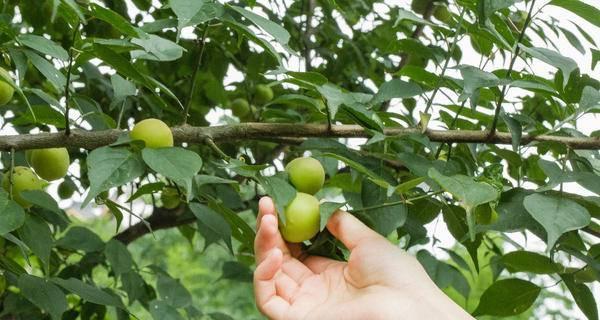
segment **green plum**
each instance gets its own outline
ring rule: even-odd
[[[239,118],[242,118],[247,115],[250,111],[250,106],[247,100],[243,98],[238,98],[234,100],[233,100],[231,104],[231,108],[233,115]]]
[[[63,178],[67,173],[70,163],[70,157],[66,148],[49,148],[45,149],[36,149],[31,151],[28,160],[39,177],[49,181],[57,180]]]
[[[285,169],[289,176],[290,181],[295,186],[298,191],[309,194],[315,194],[322,188],[325,178],[325,172],[323,167],[319,161],[311,157],[304,157],[300,158],[297,158],[288,163]]]
[[[163,189],[163,190],[160,198],[163,204],[163,207],[167,209],[172,209],[176,208],[180,205],[181,201],[181,199],[179,193],[176,188],[171,187],[167,187]]]
[[[272,100],[274,96],[273,90],[268,86],[263,84],[256,85],[255,92],[254,100],[257,104],[261,105],[266,103]]]
[[[14,89],[9,83],[4,80],[4,77],[11,78],[8,72],[4,69],[0,67],[0,73],[3,77],[0,77],[0,106],[4,105],[11,101],[14,93]]]
[[[145,142],[145,146],[149,148],[155,148],[172,147],[174,144],[173,136],[170,128],[161,120],[150,118],[151,119],[146,119],[136,124],[130,133],[130,138],[133,140],[141,140]]]
[[[294,243],[302,242],[310,239],[318,233],[320,226],[320,209],[318,199],[311,195],[302,192],[298,192],[295,198],[284,208],[285,221],[285,225],[281,227],[281,233],[286,241]]]
[[[47,182],[39,178],[30,168],[18,166],[13,169],[12,180],[12,190],[13,200],[23,207],[26,208],[30,208],[32,204],[23,199],[20,193],[24,191],[42,190],[47,184]],[[10,179],[9,172],[6,172],[1,183],[5,191],[10,192]]]

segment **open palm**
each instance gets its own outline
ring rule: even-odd
[[[262,198],[259,205],[258,228],[255,244],[257,267],[254,281],[256,300],[259,310],[271,319],[388,319],[393,318],[412,319],[421,318],[428,315],[439,319],[453,314],[440,315],[435,311],[448,313],[439,308],[449,307],[454,313],[453,319],[469,318],[467,314],[442,295],[444,300],[432,307],[423,308],[425,301],[439,297],[441,293],[435,286],[415,259],[393,245],[349,214],[341,211],[334,214],[327,224],[329,231],[345,245],[351,252],[348,263],[317,256],[308,256],[302,253],[298,244],[286,244],[278,230],[278,222],[272,199]]]

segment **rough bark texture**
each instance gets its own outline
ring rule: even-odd
[[[369,137],[371,134],[358,125],[333,125],[330,130],[327,125],[313,124],[245,123],[241,124],[209,127],[199,127],[185,126],[172,128],[175,140],[179,143],[203,143],[208,137],[216,142],[241,140],[290,141],[298,142],[297,138],[316,137]],[[68,137],[64,132],[0,136],[0,149],[4,151],[56,147],[92,149],[114,143],[120,135],[126,132],[118,130],[92,131],[73,130]],[[433,142],[460,143],[512,144],[512,139],[509,133],[497,132],[491,136],[488,131],[457,130],[429,130],[425,133]],[[550,135],[524,135],[521,140],[521,144],[525,145],[536,142],[554,142],[564,144],[574,149],[600,149],[600,137],[590,137],[580,138]],[[414,134],[419,134],[421,130],[409,128],[385,128],[385,135],[399,137]]]

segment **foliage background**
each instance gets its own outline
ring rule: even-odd
[[[126,309],[140,318],[171,319],[200,317],[217,319],[259,317],[253,306],[249,277],[252,261],[249,243],[257,197],[265,193],[275,197],[281,207],[294,195],[283,175],[272,175],[288,161],[308,150],[325,165],[331,178],[319,197],[330,203],[345,200],[359,217],[419,258],[438,285],[471,312],[486,304],[478,313],[517,318],[597,318],[597,306],[588,281],[598,284],[599,152],[575,150],[555,142],[534,142],[535,146],[519,147],[519,132],[581,139],[593,143],[598,135],[598,77],[600,10],[594,1],[536,1],[533,22],[516,45],[532,1],[450,1],[453,17],[445,22],[430,16],[438,3],[413,16],[408,2],[362,1],[230,2],[192,1],[146,1],[3,0],[0,29],[4,64],[22,91],[2,110],[2,134],[31,133],[35,135],[0,139],[3,168],[24,164],[24,148],[68,146],[74,161],[69,178],[81,193],[59,204],[64,208],[79,208],[83,202],[96,202],[75,215],[85,217],[101,211],[124,221],[116,228],[115,219],[65,224],[63,213],[42,192],[28,195],[37,204],[26,213],[13,206],[6,193],[0,191],[1,233],[6,240],[0,266],[10,288],[2,293],[2,318],[105,318],[128,318],[117,306],[138,300]],[[159,117],[171,125],[187,148],[153,153],[120,135],[122,146],[100,148],[120,136],[112,128],[123,129],[146,117]],[[292,130],[282,126],[267,127],[269,134],[231,144],[230,140],[191,136],[180,126],[189,107],[188,125],[250,123],[227,132],[244,138],[255,122],[293,124]],[[559,218],[524,208],[522,196],[527,195],[520,186],[544,196],[533,208],[553,200],[566,206],[565,229],[555,230],[557,247],[546,249],[547,223]],[[154,229],[193,222],[193,227],[154,232],[132,242],[126,249],[110,240],[116,229],[131,237],[127,227],[148,231],[129,211],[147,219]],[[443,145],[429,133],[420,134],[421,128],[475,130],[479,143]],[[192,205],[170,210],[163,209],[158,196],[163,183],[176,182]],[[487,206],[497,211],[500,219],[490,226],[475,220],[480,232],[474,243],[468,239],[469,218],[465,209],[482,210]],[[368,139],[311,139],[298,146],[298,137],[331,135],[326,123],[361,125],[353,132]],[[534,298],[500,300],[511,294],[489,291],[490,287],[513,292],[520,290],[499,279],[520,278]],[[241,120],[231,116],[229,101],[242,96],[254,103],[253,114]],[[269,82],[277,97],[271,104],[256,103],[255,85]],[[481,143],[495,119],[509,146]],[[67,128],[101,132],[99,136],[54,134],[55,140],[42,140],[38,132],[61,132]],[[327,241],[315,242],[310,251],[338,256]],[[147,295],[123,279],[141,279],[149,285]],[[144,184],[154,186],[134,202],[125,201]],[[156,160],[166,157],[185,169],[183,174]],[[229,280],[219,280],[223,266],[236,267]],[[398,135],[382,128],[416,128]],[[236,160],[241,157],[249,164],[271,164],[270,168],[248,166]],[[521,53],[507,76],[515,47]],[[160,312],[150,316],[148,303],[159,307]],[[78,223],[94,232],[76,233]],[[269,17],[272,24],[241,8]],[[399,200],[426,196],[423,200],[404,203]],[[461,49],[461,55],[447,53],[453,46]],[[33,288],[53,293],[40,297]],[[54,197],[58,182],[47,189]],[[494,116],[499,104],[505,112]],[[318,127],[301,127],[307,123],[322,125]],[[128,178],[116,172],[131,172]]]

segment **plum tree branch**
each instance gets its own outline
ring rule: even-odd
[[[307,138],[314,137],[331,138],[370,137],[371,133],[358,125],[334,125],[329,128],[327,124],[256,123],[244,123],[240,124],[205,127],[181,126],[172,128],[175,141],[179,143],[204,143],[207,138],[215,142],[248,140],[277,141],[287,140],[298,142],[297,138]],[[117,129],[97,131],[72,130],[68,136],[63,132],[14,135],[0,135],[0,151],[59,147],[93,149],[114,143],[120,135],[127,132]],[[488,131],[465,130],[428,130],[424,133],[432,142],[464,143],[512,144],[511,133],[497,132],[490,136]],[[535,142],[551,142],[563,144],[575,149],[583,149],[596,150],[600,149],[600,137],[570,137],[554,135],[532,135],[524,134],[520,144],[525,145]],[[400,137],[409,135],[420,134],[420,129],[395,127],[385,129],[383,133],[390,137]]]

